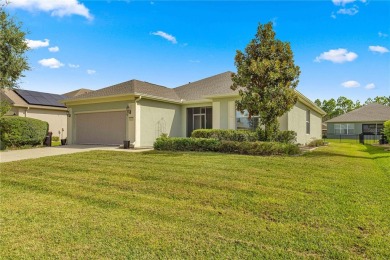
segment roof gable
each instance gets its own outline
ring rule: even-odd
[[[146,95],[164,98],[173,100],[180,101],[180,99],[176,94],[173,89],[158,85],[142,81],[136,80],[132,80],[124,82],[104,88],[94,91],[89,92],[76,96],[68,98],[67,101],[72,100],[84,99],[104,97],[122,95],[138,95],[136,94],[142,95]]]
[[[82,88],[80,89],[79,89],[69,92],[62,94],[65,96],[69,98],[77,96],[93,91],[93,90]]]
[[[385,121],[390,120],[390,107],[380,104],[376,103],[373,103],[369,104],[349,112],[339,116],[326,121],[328,123],[333,123],[354,122],[366,122]]]
[[[188,101],[199,100],[207,96],[215,95],[238,94],[238,91],[234,91],[230,88],[233,83],[231,76],[232,72],[229,71],[219,74],[203,79],[190,83],[180,86],[174,89],[177,95],[182,99]]]

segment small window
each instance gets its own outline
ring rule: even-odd
[[[307,110],[306,113],[306,134],[310,134],[310,110]]]
[[[248,117],[249,117],[249,114],[247,110],[244,110],[244,113],[239,112],[241,111],[236,111],[236,129],[238,130],[242,129],[243,130],[255,130],[258,126],[260,121],[258,116],[252,116],[250,120]]]
[[[353,135],[355,133],[354,124],[335,124],[334,126],[334,130],[335,134],[340,135]]]

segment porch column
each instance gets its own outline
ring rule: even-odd
[[[212,102],[212,128],[215,129],[220,129],[220,116],[221,118],[220,109],[220,102]]]

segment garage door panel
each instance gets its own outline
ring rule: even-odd
[[[116,112],[108,112],[90,113],[78,114],[75,116],[76,120],[76,143],[81,144],[96,144],[117,145],[122,144],[125,139],[126,121],[126,111],[118,111]]]

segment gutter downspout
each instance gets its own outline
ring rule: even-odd
[[[27,117],[27,111],[31,108],[28,106],[25,110],[25,117]]]
[[[135,139],[132,145],[133,145],[134,149],[138,138],[140,137],[140,117],[138,113],[139,109],[137,109],[137,104],[142,98],[141,94],[139,97],[140,98],[135,99],[135,125],[134,123],[135,131]]]

